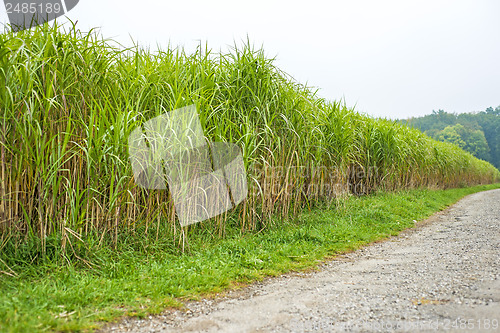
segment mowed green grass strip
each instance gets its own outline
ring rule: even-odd
[[[226,237],[222,238],[211,236],[209,230],[189,235],[189,251],[180,255],[159,240],[146,240],[142,237],[124,239],[120,248],[116,251],[104,249],[94,254],[93,269],[71,266],[62,267],[57,264],[26,268],[16,277],[10,277],[5,274],[0,275],[0,332],[69,331],[91,330],[124,316],[142,316],[161,312],[167,308],[183,306],[181,301],[219,292],[269,276],[314,267],[322,260],[330,256],[356,249],[365,244],[388,237],[414,225],[414,220],[422,220],[469,194],[485,190],[500,188],[500,184],[466,188],[443,190],[415,190],[391,193],[378,193],[363,197],[350,197],[333,205],[320,207],[304,212],[294,221],[277,223],[262,232],[241,234],[237,229],[228,227]],[[1,262],[1,270],[9,271]]]

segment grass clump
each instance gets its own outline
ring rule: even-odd
[[[92,266],[87,259],[96,248],[117,247],[121,236],[142,234],[160,239],[166,229],[172,237],[171,248],[185,242],[185,232],[178,225],[168,191],[145,190],[135,185],[127,151],[127,139],[132,130],[148,119],[183,106],[196,104],[208,141],[232,141],[242,149],[250,187],[249,196],[239,207],[206,223],[190,227],[205,232],[216,226],[215,235],[223,235],[229,225],[237,226],[243,232],[268,228],[274,216],[289,217],[319,202],[337,199],[348,193],[363,194],[378,190],[396,190],[404,188],[444,188],[491,183],[500,179],[500,172],[490,164],[480,160],[452,145],[434,141],[421,133],[391,121],[363,116],[338,102],[325,101],[278,69],[262,50],[254,50],[248,45],[228,53],[212,54],[210,50],[200,48],[193,54],[171,49],[154,52],[138,48],[122,49],[93,32],[83,33],[73,26],[66,30],[59,27],[46,25],[17,33],[6,32],[0,35],[0,240],[1,258],[9,265],[35,264],[44,260],[81,261]]]

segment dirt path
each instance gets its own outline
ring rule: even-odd
[[[176,311],[146,320],[131,319],[109,328],[116,332],[185,332],[189,331],[224,332],[301,332],[305,331],[334,332],[340,331],[369,332],[375,331],[380,332],[448,331],[452,332],[475,331],[500,332],[500,189],[475,194],[465,198],[449,209],[434,216],[415,229],[403,233],[385,242],[379,243],[340,257],[323,265],[318,272],[305,274],[294,274],[268,280],[228,294],[220,299],[189,303],[184,311]]]

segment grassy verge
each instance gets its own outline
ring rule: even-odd
[[[302,214],[293,222],[275,224],[263,232],[241,235],[238,229],[228,228],[225,238],[211,236],[208,228],[189,235],[189,252],[180,255],[159,240],[143,241],[125,240],[118,251],[103,250],[95,254],[94,269],[46,263],[36,267],[27,265],[12,278],[4,274],[0,275],[0,331],[41,331],[48,330],[69,331],[90,330],[99,326],[100,322],[114,320],[123,316],[143,316],[148,313],[157,313],[167,308],[181,306],[182,299],[195,299],[205,294],[217,292],[269,276],[285,272],[313,267],[325,257],[352,250],[371,242],[395,235],[400,231],[413,226],[413,220],[421,220],[446,207],[468,194],[500,187],[498,184],[446,190],[416,190],[391,193],[378,193],[363,197],[352,197],[330,206],[320,207]]]

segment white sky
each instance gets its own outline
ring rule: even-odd
[[[500,0],[423,0],[417,1],[395,0],[296,1],[268,0],[237,1],[223,0],[138,1],[124,0],[80,0],[78,6],[67,14],[82,31],[98,26],[105,37],[115,39],[126,45],[131,45],[131,37],[142,45],[150,45],[153,50],[158,45],[184,46],[188,50],[193,50],[200,41],[205,42],[215,51],[226,50],[236,42],[239,46],[248,37],[256,47],[262,46],[268,56],[277,58],[276,65],[299,81],[320,89],[319,96],[332,100],[345,99],[346,103],[360,111],[375,116],[398,118],[428,114],[433,110],[443,109],[450,112],[477,111],[500,105]],[[0,23],[7,23],[5,8],[0,8]]]

